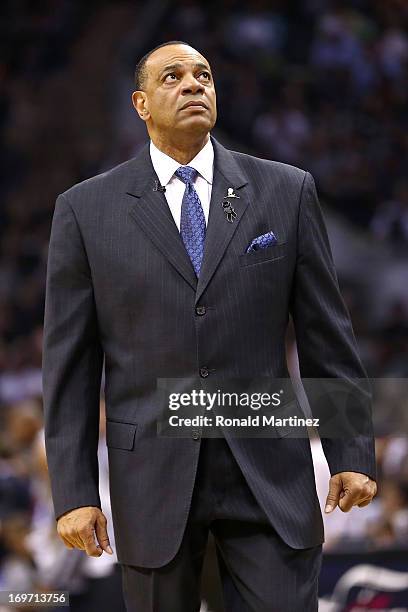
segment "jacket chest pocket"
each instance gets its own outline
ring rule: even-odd
[[[287,243],[282,243],[280,244],[275,244],[268,247],[247,253],[242,254],[239,256],[239,260],[240,266],[248,266],[265,262],[270,262],[282,260],[286,256],[287,250]]]
[[[137,426],[137,424],[115,421],[108,419],[106,421],[106,445],[111,448],[115,448],[127,450],[132,450],[134,446],[134,442]]]

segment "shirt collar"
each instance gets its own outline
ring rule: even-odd
[[[181,164],[157,148],[151,140],[150,142],[150,153],[152,164],[162,186],[166,186],[172,178],[175,172]],[[195,168],[204,179],[211,185],[213,181],[213,170],[214,152],[212,143],[210,137],[207,143],[187,165]]]

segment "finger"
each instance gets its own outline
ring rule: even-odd
[[[367,506],[372,500],[370,497],[369,499],[357,504],[360,508]]]
[[[75,546],[77,549],[81,550],[85,550],[85,546],[83,542],[81,535],[80,537],[80,532],[81,528],[78,527],[74,524],[70,526],[70,530],[69,534],[70,540]]]
[[[68,549],[71,549],[78,548],[78,545],[75,539],[70,531],[63,525],[58,525],[57,530],[58,536],[59,536],[61,540]]]
[[[107,523],[105,516],[102,514],[100,514],[97,519],[95,527],[96,537],[99,544],[103,550],[109,554],[113,554],[112,548],[111,548],[109,539],[106,527]]]
[[[339,502],[339,497],[341,493],[342,489],[342,484],[340,479],[335,478],[331,478],[329,482],[329,491],[326,500],[325,509],[325,513],[329,513],[333,511]]]
[[[373,494],[371,493],[364,496],[361,496],[361,498],[357,500],[356,504],[358,507],[362,507],[369,504],[372,500],[373,498]]]
[[[94,531],[92,527],[88,527],[79,534],[85,547],[85,550],[88,556],[98,557],[102,555],[102,550],[100,546],[95,543]]]
[[[74,549],[75,547],[68,538],[60,534],[59,535],[59,536],[64,545],[69,549]]]
[[[67,538],[74,548],[81,550],[85,550],[84,544],[83,543],[81,539],[78,535],[77,532],[68,532]]]
[[[360,489],[348,489],[344,489],[345,494],[342,498],[339,503],[339,507],[341,511],[346,512],[350,511],[354,504],[360,501],[361,497],[361,493]]]
[[[77,549],[84,550],[84,546],[82,541],[78,533],[78,525],[77,520],[71,517],[65,517],[58,523],[57,528],[58,532],[64,540],[68,542],[72,547]]]
[[[377,488],[370,485],[365,484],[362,491],[360,489],[360,495],[354,500],[353,504],[354,506],[363,507],[369,504],[372,500],[374,496]]]
[[[350,511],[353,506],[363,503],[369,499],[371,500],[376,490],[376,483],[371,480],[369,476],[362,474],[353,474],[351,478],[349,473],[345,473],[347,477],[343,478],[343,488],[345,493],[344,497],[340,500],[339,505],[340,509],[344,512]]]
[[[79,533],[79,528],[74,524],[69,526],[69,530],[67,530],[67,534],[71,543],[75,546],[74,547],[80,550],[85,550],[85,547],[81,537]]]

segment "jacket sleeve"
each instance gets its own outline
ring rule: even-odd
[[[99,433],[99,409],[103,354],[99,338],[91,275],[81,233],[73,210],[67,198],[62,194],[57,197],[52,223],[48,255],[45,305],[42,370],[45,438],[47,459],[56,519],[68,510],[83,506],[100,506],[98,483],[98,462],[97,453]]]
[[[349,314],[340,292],[329,241],[313,177],[306,172],[300,197],[298,227],[298,247],[296,268],[293,281],[290,307],[295,329],[301,378],[306,380],[304,386],[313,415],[319,417],[321,422],[328,421],[320,431],[323,450],[327,459],[331,475],[344,471],[361,472],[376,480],[376,466],[371,414],[371,390],[367,375],[360,360]],[[338,422],[343,423],[348,420],[351,425],[349,429],[340,427],[341,432],[336,432],[336,419],[334,413],[340,410],[333,400],[336,394],[327,393],[323,402],[316,401],[326,384],[333,390],[336,385],[326,379],[335,379],[340,382],[342,393],[347,392],[346,402],[341,402],[345,409]],[[330,413],[331,409],[333,413],[332,423]],[[360,423],[362,428],[355,427]]]

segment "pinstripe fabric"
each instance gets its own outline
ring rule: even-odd
[[[153,190],[155,177],[147,146],[133,159],[71,188],[58,197],[53,218],[48,261],[44,327],[43,376],[46,445],[56,517],[74,507],[99,504],[96,451],[100,378],[105,355],[107,427],[112,508],[118,558],[123,563],[158,568],[173,558],[181,542],[189,510],[201,440],[157,437],[156,428],[159,406],[156,390],[156,378],[194,377],[204,365],[220,377],[287,377],[284,340],[289,313],[294,317],[302,376],[365,378],[347,311],[340,294],[324,223],[312,176],[295,167],[228,151],[213,139],[215,154],[214,180],[202,267],[197,279],[163,194]],[[295,549],[319,545],[323,539],[323,526],[316,493],[309,440],[282,438],[276,439],[228,439],[228,443],[255,497],[284,541]],[[324,449],[332,473],[344,470],[360,471],[375,477],[373,437],[350,440],[324,440]],[[273,246],[251,253],[244,252],[253,239],[272,230],[278,241]],[[235,221],[228,224],[220,203],[231,186],[240,197],[234,200]],[[195,314],[197,304],[206,306],[205,316]]]
[[[149,569],[128,565],[122,565],[123,588],[127,610],[132,611],[200,612],[200,583],[209,530],[214,535],[219,566],[221,571],[225,608],[226,612],[292,612],[299,610],[306,612],[318,612],[318,578],[321,562],[321,545],[306,549],[294,550],[283,542],[271,525],[269,520],[249,490],[241,472],[225,441],[221,439],[207,439],[202,441],[193,497],[186,527],[180,547],[172,561],[161,568]]]

